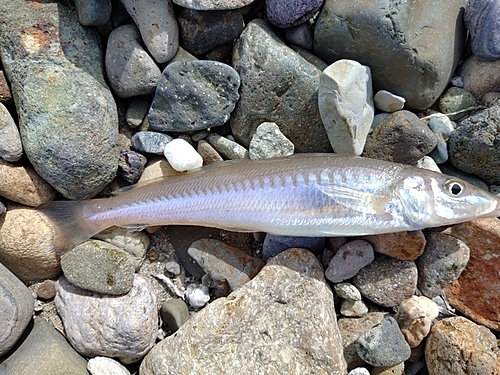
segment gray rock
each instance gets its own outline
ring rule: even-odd
[[[28,336],[14,352],[0,363],[0,373],[7,375],[23,375],[27,374],[46,375],[89,375],[86,369],[87,363],[68,343],[62,335],[58,332],[47,322],[43,318],[35,317],[33,326],[30,330]]]
[[[342,354],[342,341],[337,327],[332,292],[324,281],[322,268],[314,255],[305,250],[293,249],[279,255],[269,262],[255,278],[225,298],[218,298],[184,324],[176,333],[157,344],[143,360],[140,370],[141,375],[195,374],[232,373],[237,369],[238,374],[319,374],[342,375],[346,372],[345,363]]]
[[[287,0],[266,0],[266,11],[268,20],[274,25],[283,28],[287,28],[304,23],[315,15],[323,4],[324,0]]]
[[[75,5],[79,23],[84,26],[95,26],[102,25],[106,24],[109,20],[111,15],[111,0],[75,0]]]
[[[308,50],[312,50],[313,46],[313,31],[309,23],[306,22],[299,25],[289,28],[285,29],[285,37],[288,42],[303,49]]]
[[[121,296],[113,296],[89,292],[72,285],[62,276],[56,283],[57,295],[55,299],[56,308],[62,320],[67,338],[71,344],[80,354],[91,357],[98,355],[117,358],[125,365],[139,360],[147,353],[154,344],[157,335],[158,323],[158,312],[156,302],[156,295],[149,281],[141,276],[135,275],[133,289],[128,294]]]
[[[417,267],[413,261],[408,261],[400,260],[385,256],[378,258],[360,271],[353,279],[353,283],[360,291],[363,296],[372,301],[382,306],[389,307],[393,307],[398,305],[404,300],[411,297],[415,293],[417,282]]]
[[[441,111],[445,114],[455,112],[472,107],[476,104],[476,98],[468,91],[462,88],[456,87],[450,87],[441,97],[439,101],[439,107]],[[450,120],[457,120],[464,116],[464,113],[450,116]]]
[[[219,153],[224,157],[231,160],[238,159],[249,159],[249,153],[244,147],[237,143],[215,133],[211,133],[207,138],[207,142]]]
[[[411,353],[411,349],[400,330],[397,321],[391,317],[385,317],[380,324],[373,327],[358,338],[357,343],[357,354],[366,362],[374,366],[392,366],[405,361],[410,358]]]
[[[35,8],[31,2],[0,2],[0,13],[6,15],[0,25],[0,56],[12,86],[17,108],[21,108],[19,115],[19,126],[25,152],[38,173],[68,199],[82,199],[91,197],[101,190],[115,177],[120,149],[118,145],[118,123],[116,105],[103,77],[102,57],[98,34],[91,29],[82,27],[68,8],[58,3],[39,3]]]
[[[249,157],[253,160],[292,155],[294,152],[294,146],[292,142],[282,134],[279,128],[275,123],[265,122],[258,126],[249,146]]]
[[[319,78],[321,71],[284,44],[265,21],[258,18],[249,23],[242,33],[234,48],[233,59],[233,66],[240,75],[242,84],[240,90],[241,97],[231,117],[230,123],[233,134],[239,143],[248,146],[257,127],[263,122],[273,122],[277,124],[284,135],[293,142],[297,152],[327,152],[331,151],[326,132],[320,118],[317,100],[318,96]]]
[[[125,98],[142,95],[146,95],[154,93],[159,80],[161,76],[161,71],[149,54],[144,49],[141,44],[142,42],[140,33],[136,26],[132,24],[127,24],[114,29],[109,36],[106,50],[105,63],[107,75],[112,89],[120,98]]]
[[[5,213],[7,209],[5,205],[1,200],[0,203],[0,217],[5,214]]]
[[[424,253],[417,259],[416,264],[419,272],[418,287],[421,292],[426,296],[430,298],[438,296],[442,291],[446,287],[456,280],[464,269],[468,262],[470,253],[469,248],[464,242],[457,238],[438,232],[434,232],[427,235],[427,243]]]
[[[188,307],[184,301],[180,299],[171,299],[164,302],[161,306],[160,312],[162,319],[167,325],[170,330],[174,333],[184,324],[188,321],[190,317]]]
[[[199,130],[222,125],[227,121],[239,98],[238,89],[240,85],[240,79],[237,72],[228,65],[215,61],[195,61],[175,62],[170,64],[166,67],[158,84],[153,102],[148,115],[148,120],[152,130],[181,132],[195,130]]]
[[[431,117],[428,123],[429,129],[436,135],[436,139],[437,143],[435,148],[430,152],[429,156],[432,157],[437,164],[442,164],[448,160],[448,149],[447,142],[449,138],[455,127],[449,117],[445,115],[440,115],[442,116]]]
[[[19,131],[12,117],[6,107],[0,102],[0,157],[6,161],[11,162],[19,161],[23,155],[23,150]]]
[[[21,336],[31,320],[33,315],[34,300],[29,289],[12,273],[0,262],[0,314],[2,317],[2,324],[0,327],[0,358],[11,349]]]
[[[300,248],[309,250],[313,252],[318,252],[323,250],[325,246],[325,237],[310,237],[288,236],[282,236],[267,234],[263,242],[262,255],[264,260],[273,257],[286,250],[292,248]]]
[[[342,245],[330,261],[327,269],[325,272],[325,277],[331,281],[337,283],[352,278],[364,267],[370,264],[374,259],[374,252],[371,244],[362,240],[354,240]]]
[[[132,147],[138,151],[148,153],[159,155],[163,155],[166,144],[167,144],[174,139],[170,136],[163,133],[148,131],[141,131],[134,134],[131,139]]]
[[[134,273],[134,267],[133,263],[126,252],[108,243],[97,240],[89,240],[77,246],[70,251],[62,255],[61,260],[61,267],[67,280],[76,286],[86,290],[101,293],[117,295],[121,295],[129,292],[133,285]]]
[[[120,154],[119,162],[118,167],[119,167],[118,171],[121,177],[129,184],[134,184],[138,181],[142,174],[145,168],[147,162],[147,158],[141,154],[137,152],[129,150],[130,151],[125,151]]]
[[[174,0],[173,2],[176,4],[186,8],[200,10],[216,10],[237,9],[242,8],[250,4],[256,0]]]
[[[500,17],[500,3],[497,1],[468,0],[464,17],[465,24],[469,31],[471,39],[471,48],[474,55],[484,60],[495,60],[500,59],[500,25],[498,21]]]
[[[404,98],[393,94],[386,90],[379,90],[374,96],[373,100],[376,108],[380,110],[385,112],[392,113],[402,109],[406,101]]]
[[[146,101],[138,99],[134,99],[130,104],[129,108],[127,110],[126,115],[126,119],[127,123],[131,128],[135,128],[142,124],[146,116],[149,109],[149,103]]]

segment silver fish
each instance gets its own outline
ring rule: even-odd
[[[351,236],[406,231],[457,223],[479,218],[500,216],[500,198],[457,178],[401,164],[367,158],[329,154],[300,154],[287,157],[256,161],[242,160],[222,163],[178,176],[164,178],[122,193],[114,197],[88,200],[51,202],[41,209],[53,223],[59,248],[64,251],[111,226],[150,225],[197,225],[237,231],[260,231],[279,235],[298,236]]]

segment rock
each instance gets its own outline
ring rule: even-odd
[[[371,375],[405,375],[405,364],[402,362],[393,366],[378,367],[374,367],[371,373]]]
[[[468,246],[461,240],[453,236],[438,232],[432,232],[427,237],[427,242],[425,250],[422,256],[417,259],[416,263],[419,273],[419,277],[417,286],[424,295],[430,298],[438,296],[442,291],[442,289],[448,286],[458,278],[468,263],[470,251]]]
[[[439,107],[442,112],[446,114],[455,112],[472,107],[476,104],[476,98],[468,91],[462,88],[456,87],[450,87],[441,97],[439,101]],[[458,114],[449,117],[450,120],[457,120],[464,116],[464,114]]]
[[[238,89],[240,85],[240,79],[237,72],[230,66],[216,61],[200,60],[183,62],[175,62],[168,65],[164,70],[156,90],[155,96],[148,115],[148,120],[152,130],[181,132],[204,129],[222,125],[227,121],[239,98]]]
[[[154,0],[120,0],[133,19],[139,30],[145,45],[156,62],[160,64],[164,63],[172,59],[177,51],[179,43],[179,34],[178,25],[174,13],[173,6],[171,0],[156,1]]]
[[[376,108],[384,112],[390,112],[390,113],[398,111],[403,108],[406,101],[403,97],[393,94],[391,92],[384,90],[379,90],[375,95],[373,99]]]
[[[118,145],[118,123],[116,105],[104,79],[99,37],[92,29],[82,27],[68,8],[59,3],[1,2],[0,13],[6,15],[0,26],[0,57],[12,84],[16,107],[23,109],[19,114],[19,126],[25,152],[38,174],[66,197],[72,199],[83,199],[95,195],[115,177],[120,149]]]
[[[0,70],[0,103],[7,104],[8,104],[12,102],[12,95],[4,73],[3,70]]]
[[[131,24],[127,24],[114,29],[109,36],[107,46],[105,60],[106,70],[110,85],[114,92],[121,98],[125,98],[142,95],[146,95],[154,93],[161,76],[161,71],[155,62],[142,46],[141,34],[135,25]]]
[[[292,155],[294,152],[294,146],[292,142],[282,134],[278,126],[274,123],[269,122],[265,122],[258,126],[252,139],[249,146],[249,156],[251,160],[266,159],[276,157]]]
[[[197,147],[197,151],[201,156],[203,160],[203,165],[207,165],[211,164],[215,162],[219,162],[223,161],[223,159],[220,155],[208,142],[204,140],[200,140]]]
[[[441,164],[448,160],[448,147],[447,142],[452,132],[454,131],[455,127],[454,123],[450,120],[448,116],[444,115],[438,115],[430,118],[428,124],[429,128],[436,136],[437,143],[435,148],[431,151],[430,155],[436,163]]]
[[[140,152],[149,153],[159,155],[164,155],[165,146],[172,141],[172,137],[166,134],[157,132],[149,131],[140,131],[132,136],[131,141],[133,148]]]
[[[366,368],[362,367],[358,367],[358,368],[353,369],[347,374],[350,375],[370,375],[370,373]]]
[[[343,316],[352,317],[360,317],[367,314],[369,310],[365,303],[362,301],[357,301],[345,300],[341,302],[340,312]]]
[[[91,375],[131,375],[127,368],[123,366],[118,362],[110,358],[104,357],[98,357],[100,356],[89,359],[87,366],[87,368]]]
[[[230,120],[231,129],[237,141],[243,145],[248,146],[257,127],[263,122],[274,122],[279,126],[281,131],[295,146],[296,152],[327,152],[332,151],[319,113],[317,98],[321,71],[284,44],[265,21],[256,18],[247,25],[234,47],[233,60],[233,66],[240,76],[242,84],[240,88],[240,98]],[[262,68],[265,63],[266,69]]]
[[[178,138],[173,140],[166,145],[164,150],[164,154],[170,164],[174,170],[182,172],[183,171],[193,170],[202,167],[203,163],[203,159],[191,145],[183,139]]]
[[[238,10],[223,10],[207,12],[184,8],[180,13],[178,17],[181,44],[183,48],[194,55],[198,55],[206,53],[218,46],[232,42],[239,37],[244,27],[243,15]]]
[[[211,133],[207,138],[207,142],[220,154],[227,159],[231,160],[238,159],[248,159],[249,155],[248,151],[241,145],[225,137],[219,135],[215,133]]]
[[[213,374],[215,368],[218,373],[233,373],[236,367],[241,375],[262,373],[271,374],[293,373],[342,375],[346,372],[345,363],[342,357],[342,341],[337,327],[332,293],[322,277],[323,271],[315,256],[306,250],[292,249],[278,255],[269,262],[255,278],[228,296],[217,299],[182,326],[176,333],[157,344],[142,361],[140,375],[167,374]],[[306,310],[305,306],[315,306]],[[195,352],[188,348],[198,348]]]
[[[313,46],[313,33],[312,29],[309,24],[306,22],[299,25],[289,28],[285,29],[285,39],[290,43],[298,47],[302,48],[306,50],[312,50]]]
[[[129,184],[134,184],[138,181],[144,170],[145,166],[147,162],[147,158],[141,154],[137,152],[133,151],[123,151],[120,156],[118,167],[118,171],[121,177]]]
[[[363,236],[362,239],[366,241],[372,245],[374,251],[401,260],[416,260],[424,251],[426,240],[424,234],[419,230],[415,231],[391,233],[378,235]]]
[[[427,109],[436,101],[446,87],[459,60],[465,43],[466,31],[461,20],[466,1],[457,0],[436,4],[430,1],[421,1],[417,3],[402,2],[394,3],[388,0],[366,3],[360,13],[359,3],[346,0],[326,0],[315,25],[314,48],[317,55],[330,64],[340,59],[351,59],[371,68],[375,92],[381,89],[387,90],[406,99],[408,107],[416,109]],[[418,14],[418,18],[409,16]]]
[[[368,242],[361,240],[355,240],[345,244],[341,247],[330,261],[327,269],[325,273],[325,277],[334,283],[343,281],[353,277],[364,267],[373,262],[374,258],[373,248]]]
[[[374,366],[393,366],[410,358],[411,353],[411,349],[400,330],[395,319],[391,317],[385,317],[380,324],[375,326],[360,336],[356,342],[357,348],[357,354],[366,362]]]
[[[266,12],[268,20],[274,25],[283,28],[287,28],[301,24],[313,17],[320,9],[323,4],[324,0],[302,0],[298,1],[292,0],[266,0]]]
[[[51,280],[46,280],[40,284],[37,290],[37,298],[43,300],[48,301],[53,300],[56,294],[55,286],[53,281]]]
[[[481,59],[486,60],[495,60],[500,59],[500,24],[497,22],[500,17],[500,2],[495,0],[485,1],[472,0],[467,2],[467,5],[465,9],[464,22],[470,34],[472,52]]]
[[[188,254],[192,257],[215,283],[217,285],[221,285],[226,282],[230,288],[229,292],[233,291],[237,289],[257,275],[265,263],[260,259],[250,256],[236,248],[214,239],[201,239],[191,244],[188,250]]]
[[[41,212],[18,205],[10,204],[9,203],[7,213],[0,217],[0,262],[24,282],[32,282],[55,277],[60,273],[59,254],[56,248],[56,240],[53,226]]]
[[[262,245],[262,258],[265,260],[275,256],[284,251],[291,248],[300,248],[309,250],[313,252],[318,252],[323,250],[325,246],[325,237],[310,237],[288,236],[283,236],[267,234]]]
[[[436,137],[423,121],[411,112],[404,110],[393,113],[380,123],[367,138],[364,151],[363,156],[378,159],[391,161],[413,165],[420,159],[434,149],[437,143]]]
[[[459,75],[463,82],[463,88],[470,92],[476,99],[481,100],[486,93],[500,90],[500,60],[490,61],[484,61],[475,56],[471,56],[458,68]]]
[[[138,99],[134,99],[130,104],[129,108],[127,110],[126,115],[126,119],[127,123],[131,128],[135,128],[142,124],[146,116],[149,109],[149,103],[146,101]]]
[[[487,328],[477,325],[470,321],[462,317],[450,317],[442,320],[433,325],[425,345],[425,356],[429,375],[465,375],[474,374],[483,375],[500,373],[500,362],[497,349],[497,341],[495,337]]]
[[[451,164],[465,172],[474,174],[482,179],[489,184],[500,184],[500,103],[486,109],[480,111],[461,122],[459,127],[455,131],[451,133],[448,143],[449,153],[449,160]]]
[[[174,3],[183,7],[191,9],[202,10],[218,10],[235,9],[242,8],[252,3],[255,0],[173,0]]]
[[[424,156],[423,158],[417,161],[416,166],[419,168],[427,169],[433,171],[435,171],[441,173],[440,167],[438,167],[438,166],[434,160],[434,159],[429,156]]]
[[[67,338],[71,344],[80,354],[91,357],[99,355],[116,358],[126,365],[142,358],[154,344],[156,338],[158,323],[158,313],[156,303],[156,296],[149,281],[141,276],[135,275],[133,288],[128,294],[121,296],[111,296],[89,292],[72,285],[62,276],[56,283],[57,295],[55,299],[55,305],[62,320]]]
[[[161,306],[160,312],[162,319],[167,325],[170,330],[174,333],[184,324],[188,321],[190,316],[189,314],[188,307],[184,301],[180,299],[171,299],[164,302]]]
[[[108,243],[97,240],[89,240],[79,245],[61,256],[61,265],[64,275],[69,282],[76,286],[89,291],[100,293],[116,295],[122,295],[128,293],[132,287],[134,276],[134,265],[130,258],[126,252]]]
[[[362,297],[361,298],[361,294],[359,291],[354,285],[347,283],[337,283],[339,284],[334,284],[334,290],[337,295],[341,298],[352,301],[361,301]]]
[[[335,153],[351,155],[359,155],[363,152],[363,148],[374,117],[373,95],[370,68],[351,60],[339,60],[324,70],[320,77],[318,100],[319,111],[331,145]]]
[[[175,261],[169,261],[165,263],[165,272],[170,275],[175,277],[180,275],[181,273],[181,268],[180,264]]]
[[[417,269],[414,262],[401,260],[385,256],[380,256],[367,266],[360,270],[353,280],[353,284],[358,288],[363,296],[376,303],[382,306],[389,307],[397,306],[404,300],[411,297],[415,292],[417,281]]]
[[[196,309],[202,308],[210,301],[209,289],[207,286],[200,284],[189,284],[186,289],[185,295],[188,302],[189,302],[190,306]]]
[[[109,20],[111,15],[111,0],[75,0],[75,5],[79,23],[84,26],[95,26],[102,25],[106,24]]]
[[[177,175],[181,173],[174,170],[164,156],[160,157],[155,156],[149,160],[141,177],[138,182],[138,184],[142,184],[155,179],[160,178]]]
[[[402,301],[398,308],[395,318],[399,325],[400,329],[411,348],[417,347],[428,334],[431,327],[432,320],[438,317],[439,311],[437,304],[426,297],[413,296],[408,299]]]
[[[0,364],[0,373],[4,374],[15,375],[31,374],[42,375],[89,375],[86,369],[87,363],[68,343],[62,335],[58,332],[47,322],[43,318],[35,317],[33,327],[29,329],[29,335],[11,355],[3,360]]]
[[[19,161],[23,155],[23,149],[19,132],[14,120],[5,106],[0,101],[0,158],[6,161],[11,162]]]
[[[29,289],[12,273],[0,262],[0,311],[2,312],[3,320],[0,330],[0,357],[7,353],[15,344],[19,339],[33,317],[34,300]]]
[[[482,101],[485,105],[485,106],[489,107],[493,106],[496,102],[500,101],[500,92],[489,92],[485,94],[484,93],[482,100]]]
[[[498,273],[500,259],[498,255],[500,251],[500,220],[494,219],[482,219],[464,223],[449,228],[444,233],[459,239],[465,243],[470,249],[470,259],[460,277],[444,290],[450,304],[476,322],[494,330],[500,330],[500,277]]]

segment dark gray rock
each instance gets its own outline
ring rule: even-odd
[[[133,151],[125,151],[120,154],[119,165],[119,173],[126,182],[130,184],[134,184],[138,181],[142,174],[145,168],[147,162],[147,158],[141,154],[137,152]]]
[[[102,25],[106,24],[109,20],[111,15],[111,0],[75,0],[75,5],[79,23],[84,26],[95,26]]]
[[[38,173],[68,199],[83,199],[95,195],[115,177],[120,149],[118,145],[118,122],[116,105],[104,79],[99,36],[90,28],[84,28],[78,22],[74,13],[64,6],[55,2],[8,2],[0,2],[0,14],[4,15],[0,24],[0,56],[12,86],[19,117],[19,126],[25,152]]]
[[[3,203],[0,199],[0,217],[5,214],[6,210],[7,210],[5,205],[4,202]]]
[[[6,161],[11,162],[19,161],[23,155],[23,150],[19,131],[12,117],[6,107],[0,102],[0,157]]]
[[[147,131],[142,131],[136,133],[131,139],[132,147],[138,151],[148,153],[159,155],[163,155],[165,147],[173,138],[166,134],[157,132]]]
[[[304,23],[315,15],[323,4],[324,0],[266,0],[267,19],[274,25],[283,28],[287,28]]]
[[[491,0],[487,1],[481,0],[469,0],[466,5],[464,20],[466,26],[470,32],[472,52],[478,57],[485,60],[493,60],[500,59],[500,2],[496,0]]]
[[[314,41],[316,54],[330,64],[340,59],[351,59],[370,67],[373,75],[374,93],[383,89],[405,98],[407,107],[418,109],[426,109],[436,101],[446,87],[459,60],[465,43],[466,31],[462,21],[463,11],[466,4],[466,0],[454,0],[438,3],[429,0],[414,2],[386,0],[371,2],[364,2],[362,8],[358,1],[344,0],[326,0],[316,23]]]
[[[215,61],[196,61],[176,62],[167,65],[158,84],[153,102],[148,115],[148,120],[152,130],[181,132],[186,131],[199,130],[222,125],[227,121],[239,98],[238,89],[240,85],[240,79],[237,72],[231,66]]]
[[[308,50],[312,50],[313,46],[313,30],[308,22],[301,24],[291,28],[286,29],[285,33],[285,37],[288,42],[303,49]]]
[[[161,305],[160,314],[163,320],[171,331],[175,333],[182,325],[188,321],[190,317],[187,304],[183,300],[179,299],[171,299],[166,301]]]
[[[318,252],[323,250],[325,246],[325,237],[308,237],[286,236],[280,236],[269,234],[267,234],[263,243],[262,256],[264,260],[273,257],[286,250],[292,248],[301,248],[309,250],[313,252]]]
[[[138,99],[134,99],[127,110],[126,115],[126,119],[127,123],[131,128],[135,128],[141,125],[146,116],[149,109],[149,103],[146,101]]]

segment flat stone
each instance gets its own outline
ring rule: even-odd
[[[488,61],[482,60],[475,56],[471,56],[459,67],[458,72],[463,84],[463,88],[469,91],[476,99],[481,100],[485,94],[494,91],[499,91],[500,87],[500,59],[493,61]]]
[[[340,247],[334,256],[330,261],[327,269],[325,272],[325,277],[334,283],[343,281],[353,277],[364,267],[370,264],[374,259],[373,247],[368,242],[361,240],[355,240],[345,244]]]
[[[386,90],[379,90],[375,95],[373,99],[375,107],[380,110],[386,112],[390,113],[402,110],[406,101],[403,97],[393,94]]]
[[[275,123],[265,122],[258,126],[249,146],[249,157],[253,160],[264,159],[292,155],[294,152],[294,146],[292,142],[282,134],[279,128]]]
[[[256,0],[173,0],[174,3],[183,7],[191,9],[202,10],[216,10],[237,9],[242,8],[250,4]]]
[[[79,23],[84,26],[95,26],[102,25],[106,24],[109,20],[111,15],[111,0],[75,0],[75,5]]]
[[[228,296],[217,299],[194,316],[175,333],[156,345],[143,360],[140,370],[141,375],[178,374],[213,374],[215,368],[218,373],[233,373],[236,368],[241,375],[263,373],[276,375],[286,373],[344,375],[346,370],[342,354],[342,341],[337,327],[332,292],[324,281],[322,268],[313,254],[305,250],[291,249],[271,259],[255,278]],[[313,305],[314,309],[304,308]]]
[[[435,148],[428,154],[437,164],[441,164],[447,161],[449,156],[448,151],[448,147],[447,142],[451,134],[455,128],[455,124],[451,121],[449,117],[445,115],[438,116],[430,117],[428,124],[429,128],[436,136],[437,143]]]
[[[223,161],[223,159],[220,155],[215,149],[215,148],[206,141],[204,140],[199,140],[197,148],[197,152],[202,156],[203,162],[204,165],[208,165],[213,163],[215,162],[219,162]]]
[[[164,302],[161,306],[160,312],[162,319],[166,324],[171,331],[175,333],[180,327],[188,321],[190,317],[187,304],[183,300],[179,299],[171,299]]]
[[[469,31],[471,40],[471,48],[474,55],[484,60],[495,60],[500,59],[500,25],[498,21],[500,17],[500,2],[494,0],[490,1],[469,0],[465,9],[464,21],[466,26]]]
[[[215,133],[211,133],[206,139],[209,144],[221,155],[225,158],[230,160],[241,159],[249,159],[249,152],[244,147],[237,143],[227,138]]]
[[[98,357],[100,356],[89,359],[87,366],[87,368],[91,375],[131,375],[127,368],[122,365],[117,361],[110,358],[104,357]]]
[[[9,162],[15,162],[21,159],[23,155],[23,150],[19,131],[12,117],[6,107],[0,102],[0,158]]]
[[[181,173],[174,170],[165,157],[155,156],[149,160],[141,177],[138,182],[138,184],[142,184],[155,179],[160,178],[177,175]]]
[[[138,181],[144,170],[145,166],[147,162],[147,158],[141,154],[134,151],[129,150],[127,151],[123,151],[120,155],[118,167],[118,172],[121,177],[129,184],[134,184]]]
[[[343,59],[335,62],[324,70],[320,77],[318,100],[319,111],[331,145],[335,153],[351,155],[360,155],[363,151],[364,145],[374,117],[374,110],[372,86],[370,68],[362,65],[355,61]]]
[[[133,135],[131,139],[132,147],[138,151],[141,152],[159,155],[163,155],[166,145],[174,139],[170,136],[164,133],[149,131],[140,131]]]
[[[301,24],[313,17],[320,9],[323,4],[324,0],[298,0],[300,1],[292,0],[266,0],[266,12],[268,20],[274,25],[283,28],[287,28]]]
[[[413,296],[408,299],[404,300],[398,307],[397,313],[395,317],[402,332],[411,348],[417,347],[428,334],[431,328],[432,320],[438,317],[439,311],[437,304],[426,297],[422,296]]]
[[[265,260],[275,256],[284,251],[291,248],[300,248],[309,250],[313,252],[318,252],[323,250],[325,246],[325,237],[310,237],[288,236],[283,236],[267,234],[263,242],[262,249],[262,258]]]
[[[173,169],[180,172],[197,169],[202,167],[203,163],[203,159],[191,145],[183,139],[178,138],[173,140],[166,145],[164,150],[164,154],[169,163]]]
[[[439,107],[441,111],[445,114],[456,112],[465,109],[472,107],[476,104],[476,98],[468,91],[462,88],[456,87],[452,87],[443,94],[439,100]],[[459,114],[448,117],[451,120],[457,120],[464,116],[464,114]]]
[[[401,260],[415,260],[424,252],[426,241],[424,234],[419,230],[415,231],[391,233],[378,235],[364,236],[361,238],[371,244],[374,251]]]

